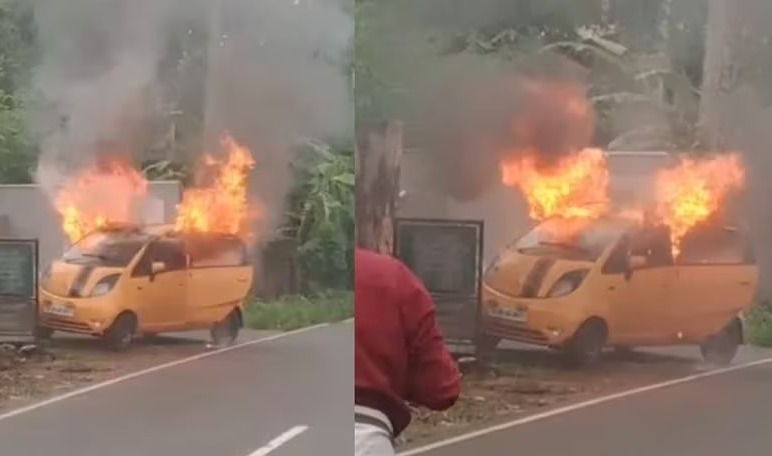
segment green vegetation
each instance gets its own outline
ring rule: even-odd
[[[512,2],[492,0],[464,3],[443,0],[378,2],[361,0],[357,2],[356,85],[357,122],[366,122],[387,118],[398,118],[412,124],[426,122],[415,108],[426,102],[425,89],[440,86],[450,78],[486,67],[502,73],[535,72],[555,75],[556,56],[577,65],[571,72],[587,76],[590,95],[597,112],[595,142],[600,145],[616,144],[622,147],[643,136],[657,139],[657,147],[692,147],[694,140],[699,101],[698,88],[702,81],[707,6],[705,0],[657,0],[642,2],[623,0],[520,0]],[[631,117],[636,121],[619,121]]]
[[[349,291],[332,291],[307,295],[294,295],[284,296],[275,300],[265,301],[257,299],[252,302],[246,307],[245,318],[245,326],[254,329],[290,330],[321,323],[341,321],[353,317],[354,304],[353,293]]]
[[[328,289],[350,289],[353,285],[354,215],[354,157],[353,148],[338,147],[334,148],[318,141],[308,141],[299,148],[294,166],[296,187],[290,196],[290,209],[288,213],[288,222],[284,229],[285,234],[292,236],[297,243],[301,275],[301,288],[304,293],[313,293]]]
[[[767,304],[762,304],[752,308],[746,315],[745,330],[745,334],[746,342],[753,345],[768,347],[772,347],[772,308]]]

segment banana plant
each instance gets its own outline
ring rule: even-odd
[[[307,140],[298,148],[296,159],[293,164],[296,186],[290,196],[290,209],[283,232],[296,240],[306,289],[310,291],[326,288],[349,288],[353,277],[354,185],[354,160],[353,151],[347,148],[335,149],[319,140]]]

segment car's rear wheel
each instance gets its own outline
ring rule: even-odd
[[[729,365],[736,355],[742,338],[742,327],[739,321],[735,319],[722,329],[719,333],[708,338],[700,344],[700,350],[704,360],[709,363],[718,366],[724,366]]]
[[[116,351],[123,351],[129,348],[133,343],[137,327],[137,319],[133,314],[127,313],[123,313],[117,317],[113,323],[103,336],[103,340],[107,347]]]
[[[241,325],[237,309],[230,313],[221,321],[212,326],[210,333],[214,346],[229,346],[235,343],[239,333]]]
[[[585,367],[597,363],[600,358],[607,339],[607,330],[605,324],[600,320],[589,320],[581,325],[567,344],[563,348],[563,353],[568,364],[573,367]]]

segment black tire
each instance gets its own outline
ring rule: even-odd
[[[137,319],[133,314],[125,313],[118,316],[111,326],[105,333],[102,339],[107,347],[115,351],[124,351],[130,347],[134,341],[137,328]]]
[[[735,319],[726,326],[717,334],[707,339],[700,344],[700,349],[703,359],[708,363],[717,366],[726,366],[730,364],[736,355],[742,338],[742,327],[739,321]]]
[[[607,339],[607,330],[605,324],[599,320],[589,320],[580,326],[567,344],[563,348],[563,352],[565,359],[569,366],[574,367],[586,367],[596,364],[600,358]]]
[[[241,325],[237,309],[230,313],[221,321],[213,325],[210,332],[213,344],[216,346],[228,346],[233,345],[238,337]]]

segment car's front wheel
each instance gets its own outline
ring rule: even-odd
[[[117,317],[113,323],[103,336],[103,340],[108,348],[118,351],[122,351],[128,349],[134,341],[137,327],[137,319],[133,314],[127,313],[123,313]]]
[[[239,333],[241,326],[238,311],[234,310],[221,321],[215,324],[211,329],[211,335],[212,341],[215,346],[229,346],[235,343]]]
[[[587,321],[580,326],[571,339],[563,348],[563,353],[567,362],[573,367],[583,367],[595,364],[600,358],[607,339],[607,330],[605,324],[602,320],[593,319]]]
[[[729,365],[736,355],[742,338],[742,327],[739,320],[735,319],[722,329],[719,333],[708,338],[700,344],[700,350],[704,360],[709,363],[718,366],[724,366]]]

